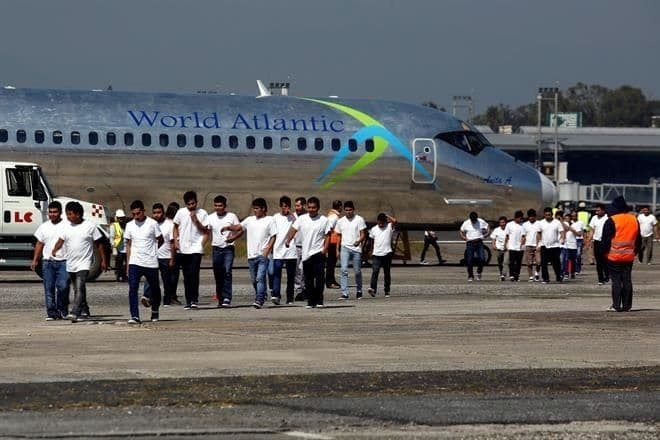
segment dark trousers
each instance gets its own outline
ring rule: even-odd
[[[179,254],[184,281],[184,288],[186,301],[186,305],[197,304],[199,299],[199,279],[202,254]]]
[[[596,267],[598,279],[598,282],[601,283],[609,281],[609,274],[607,260],[605,256],[605,250],[602,245],[601,241],[593,240],[593,246],[594,258],[596,263]]]
[[[170,305],[172,301],[177,298],[176,291],[178,280],[178,268],[175,263],[174,268],[169,266],[170,259],[159,259],[159,270],[163,285],[163,305]]]
[[[424,243],[420,258],[421,262],[425,260],[426,253],[430,245],[431,246],[435,249],[435,252],[437,256],[438,262],[441,263],[442,261],[441,253],[438,245],[436,239],[426,236],[424,238]]]
[[[524,252],[523,250],[509,250],[509,274],[515,281],[519,280],[522,263]]]
[[[321,252],[313,255],[303,262],[303,269],[305,280],[305,288],[308,302],[308,306],[314,307],[318,305],[323,305],[323,293],[325,285],[324,269],[325,263],[325,257]]]
[[[542,280],[545,282],[549,282],[549,278],[548,263],[552,265],[556,280],[561,282],[562,278],[560,256],[561,249],[558,247],[552,248],[548,248],[544,246],[541,249],[541,262]]]
[[[126,253],[118,252],[115,258],[115,275],[117,281],[126,281]]]
[[[128,268],[129,300],[129,307],[131,318],[139,318],[138,294],[140,279],[144,276],[145,280],[149,287],[149,292],[145,291],[145,295],[151,300],[151,309],[153,313],[157,313],[161,302],[161,291],[158,276],[160,271],[156,268],[149,268],[133,264],[129,264]]]
[[[611,261],[607,262],[609,276],[611,277],[612,306],[618,311],[628,311],[632,308],[633,292],[633,288],[631,274],[633,263],[615,263]]]
[[[286,272],[287,279],[286,288],[286,302],[293,302],[294,298],[294,290],[297,261],[294,257],[294,259],[273,259],[272,262],[273,266],[272,283],[272,296],[279,298],[281,297],[281,292],[282,270],[284,268]]]
[[[372,271],[370,283],[370,287],[377,293],[377,282],[379,274],[381,268],[383,269],[384,277],[384,293],[389,295],[391,283],[391,273],[392,251],[386,255],[382,256],[372,255]]]
[[[330,243],[328,246],[328,252],[326,265],[325,272],[325,282],[327,287],[339,284],[335,277],[335,270],[337,263],[337,244]]]
[[[234,246],[227,246],[223,248],[217,247],[213,247],[213,271],[215,280],[216,292],[219,298],[221,298],[220,302],[227,300],[231,303],[232,297],[232,270],[235,253]]]
[[[466,242],[465,260],[467,268],[468,278],[474,278],[473,268],[476,263],[477,267],[477,274],[481,275],[485,259],[485,253],[482,240],[479,239]]]

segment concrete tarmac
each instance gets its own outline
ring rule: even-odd
[[[588,438],[593,432],[618,438],[655,438],[658,434],[660,390],[660,283],[657,266],[634,266],[635,298],[631,313],[605,312],[610,303],[610,285],[597,286],[594,267],[589,265],[576,280],[552,284],[500,282],[494,266],[487,267],[481,282],[467,283],[463,266],[394,266],[391,298],[366,296],[357,302],[353,284],[350,301],[338,301],[339,290],[325,290],[325,308],[308,310],[301,304],[252,309],[253,294],[245,269],[235,270],[234,308],[217,310],[211,270],[202,271],[201,309],[186,312],[180,307],[163,308],[160,322],[128,325],[127,285],[114,282],[111,273],[87,288],[93,318],[73,324],[65,321],[46,322],[41,285],[29,272],[2,272],[0,286],[0,428],[0,434],[16,437],[49,435],[47,423],[71,423],[57,433],[74,438],[99,435],[126,438],[141,432],[142,436],[254,438],[289,437],[298,430],[311,438],[387,438],[436,437],[503,438],[530,438],[545,434],[558,438]],[[362,270],[366,286],[371,270]],[[145,420],[158,420],[147,427],[140,423]]]

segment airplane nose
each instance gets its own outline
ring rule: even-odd
[[[544,207],[550,206],[550,207],[554,206],[557,201],[557,189],[553,182],[546,176],[541,173],[542,172],[536,171],[538,172],[541,185],[541,194]]]

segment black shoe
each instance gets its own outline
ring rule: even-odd
[[[171,300],[171,304],[174,305],[182,305],[182,304],[179,300],[178,298],[172,298]]]
[[[157,312],[152,312],[151,314],[151,318],[150,318],[152,322],[157,322],[159,319],[159,313]]]

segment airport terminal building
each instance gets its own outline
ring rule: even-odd
[[[567,163],[566,177],[569,181],[578,182],[582,185],[605,183],[648,184],[651,178],[660,177],[660,128],[616,128],[582,127],[580,128],[559,128],[557,132],[558,161]],[[479,130],[485,135],[492,144],[522,161],[535,164],[538,153],[538,127],[522,126],[517,134],[494,133],[489,127],[479,126]],[[547,165],[546,172],[553,174],[555,139],[555,128],[543,126],[541,140],[542,162]]]

